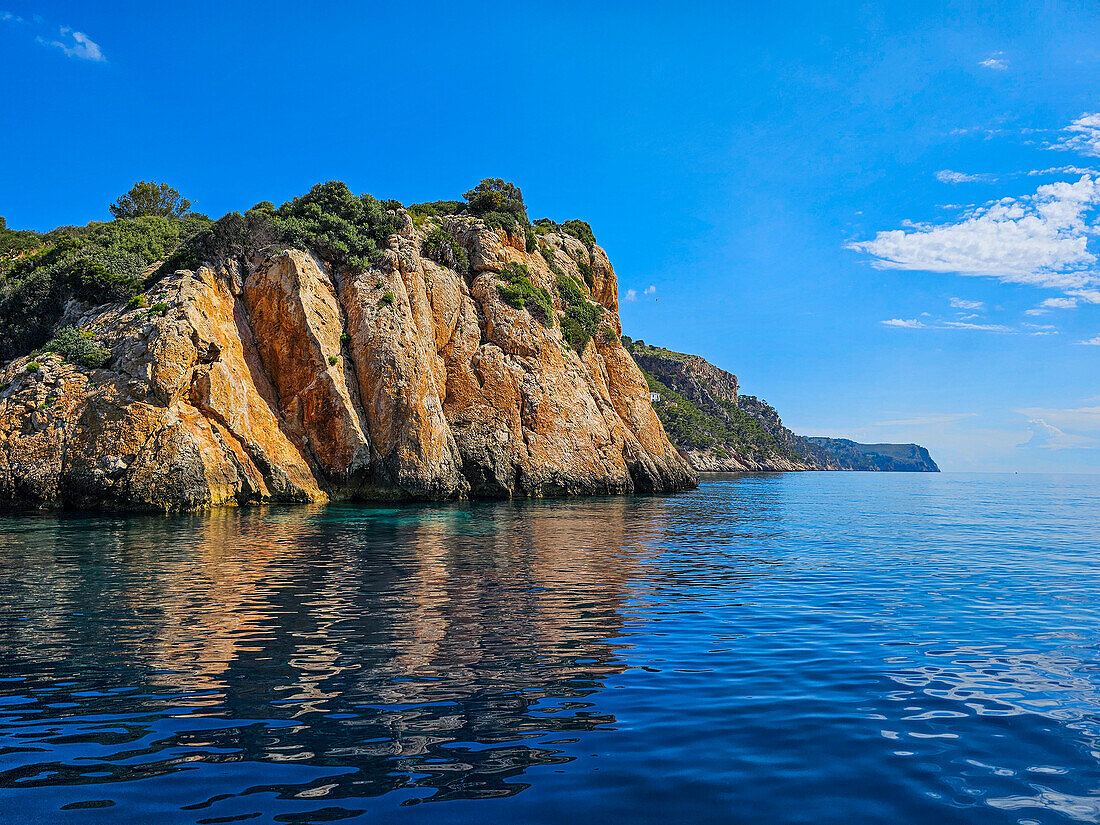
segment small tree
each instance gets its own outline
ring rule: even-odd
[[[114,218],[134,218],[145,216],[181,217],[189,211],[191,204],[189,200],[182,199],[178,191],[163,183],[140,181],[108,208]]]
[[[468,201],[470,210],[473,214],[479,216],[490,212],[511,213],[517,216],[522,215],[526,223],[526,214],[521,190],[512,183],[498,178],[482,180],[474,189],[467,192],[462,196]]]

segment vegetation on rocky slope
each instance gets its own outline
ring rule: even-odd
[[[356,195],[341,181],[316,184],[309,192],[278,207],[263,201],[242,214],[234,211],[217,220],[189,212],[190,202],[164,183],[143,180],[109,206],[115,220],[59,228],[46,233],[10,230],[0,217],[0,362],[42,347],[52,339],[70,300],[88,306],[136,300],[160,278],[178,269],[191,269],[229,259],[275,253],[290,248],[309,249],[340,270],[354,274],[378,266],[389,237],[402,228],[401,204],[394,200],[381,201],[369,194]],[[470,268],[465,248],[441,225],[452,214],[479,218],[485,225],[523,236],[528,252],[540,247],[518,186],[500,179],[486,179],[464,195],[465,201],[438,201],[413,205],[407,210],[417,226],[428,230],[421,254],[466,276]],[[559,284],[564,310],[562,332],[571,346],[581,352],[598,324],[598,309],[583,296]],[[512,303],[533,312],[544,324],[554,326],[554,312],[547,290],[524,284],[522,273],[505,273],[503,278]],[[591,256],[595,237],[586,221],[570,220],[561,225],[542,218],[539,223],[582,240]],[[584,280],[592,286],[592,263],[581,252],[576,264]],[[556,275],[562,267],[551,265]]]
[[[660,396],[653,404],[671,440],[680,448],[686,450],[710,451],[719,460],[730,459],[733,455],[752,456],[759,458],[783,458],[798,462],[801,457],[778,439],[759,420],[729,401],[716,399],[705,410],[661,380],[654,373],[642,368],[651,392]]]
[[[934,471],[938,469],[925,448],[911,444],[866,445],[843,439],[801,437],[785,427],[775,409],[756,397],[737,393],[737,378],[696,356],[676,352],[624,337],[624,344],[644,371],[651,391],[660,397],[653,404],[672,442],[706,469],[829,469],[895,471]]]
[[[397,203],[354,194],[343,184],[330,182],[280,207],[267,202],[212,222],[193,216],[142,215],[76,231],[83,239],[127,237],[139,228],[165,226],[177,233],[162,243],[130,244],[143,266],[116,299],[96,304],[80,291],[128,272],[121,268],[70,267],[59,281],[61,317],[41,330],[39,349],[0,366],[0,505],[186,510],[222,504],[360,499],[499,498],[668,491],[693,486],[694,472],[669,441],[645,395],[645,378],[619,343],[615,273],[604,251],[565,231],[543,231],[529,254],[525,236],[491,227],[465,207],[438,206],[416,217]],[[61,242],[35,235],[29,251],[16,251],[4,273],[69,253]],[[591,270],[587,288],[580,262]],[[182,238],[181,226],[197,228]]]

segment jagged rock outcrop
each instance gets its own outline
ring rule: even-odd
[[[602,249],[552,231],[537,240],[546,253],[525,251],[525,242],[467,216],[449,216],[442,224],[469,257],[468,274],[422,255],[426,232],[400,211],[404,223],[375,268],[356,274],[334,267],[306,249],[236,255],[193,270],[179,270],[156,282],[144,306],[71,307],[66,315],[111,352],[104,368],[86,369],[49,352],[15,359],[0,372],[0,503],[174,510],[251,502],[370,498],[439,499],[669,491],[695,485],[694,472],[669,441],[651,404],[645,378],[621,344],[615,273]],[[555,283],[569,277],[599,310],[598,329],[577,353],[561,335],[563,300]],[[547,290],[555,316],[543,320],[503,299],[501,273],[510,264],[525,266],[532,288]]]

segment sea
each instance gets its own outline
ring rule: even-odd
[[[1100,475],[837,473],[708,476],[696,490],[672,495],[448,504],[261,506],[187,515],[82,515],[48,512],[0,513],[0,823],[769,823],[1020,823],[1100,823]]]

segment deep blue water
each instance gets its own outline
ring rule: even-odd
[[[1100,477],[811,473],[717,479],[679,496],[401,507],[271,507],[180,517],[0,516],[0,823],[449,822],[1026,823],[1100,822]]]

